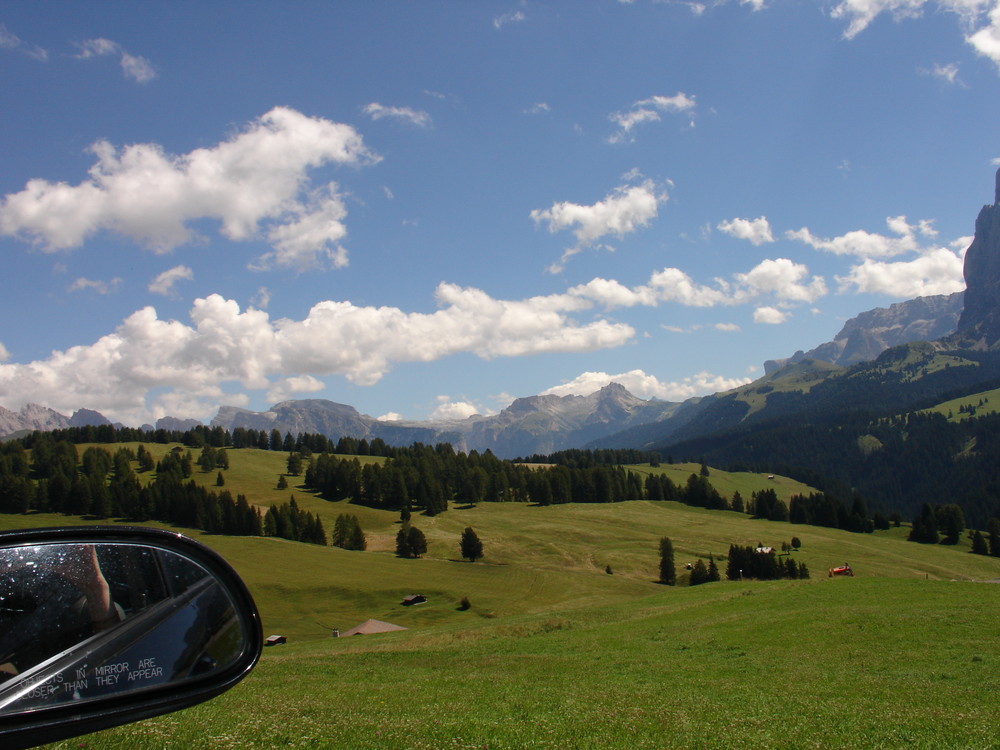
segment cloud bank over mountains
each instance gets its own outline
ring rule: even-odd
[[[633,286],[598,277],[560,293],[515,300],[496,299],[483,290],[442,282],[433,293],[439,310],[425,314],[332,300],[316,302],[303,320],[271,319],[267,313],[215,294],[194,300],[189,323],[160,319],[151,305],[134,312],[111,334],[27,364],[0,364],[0,397],[13,406],[33,401],[68,411],[86,405],[129,424],[170,414],[205,418],[221,402],[242,406],[249,398],[234,387],[267,391],[272,401],[323,390],[323,377],[341,376],[358,385],[373,385],[400,362],[428,362],[466,352],[487,359],[557,352],[585,352],[622,346],[638,336],[634,325],[610,317],[610,311],[667,304],[701,308],[754,304],[754,322],[773,326],[787,321],[794,306],[812,303],[829,293],[827,283],[804,265],[779,256],[705,285],[675,266],[652,272],[646,283]],[[238,243],[265,236],[273,249],[249,262],[251,268],[341,267],[348,262],[340,242],[347,234],[345,205],[337,183],[313,186],[309,171],[325,166],[366,166],[380,161],[353,127],[277,106],[220,144],[174,157],[153,143],[117,148],[102,140],[91,148],[98,161],[77,186],[33,178],[21,192],[6,195],[0,208],[0,232],[24,240],[43,253],[74,252],[100,232],[118,233],[156,254],[201,241],[189,224],[199,219],[216,219],[221,237]],[[917,238],[935,235],[928,221],[910,225],[903,216],[887,220],[895,238],[858,230],[830,239],[817,238],[805,227],[786,235],[819,251],[864,259],[837,279],[841,291],[883,292],[903,297],[962,289],[961,253],[941,247],[922,248]],[[647,228],[667,199],[666,190],[649,179],[618,187],[590,206],[564,201],[531,212],[530,218],[553,233],[569,230],[577,241],[560,262],[610,236],[621,237]],[[626,388],[651,397],[679,398],[744,382],[700,372],[681,383],[663,384],[646,374],[624,378]],[[722,221],[719,230],[758,247],[776,241],[766,217]],[[194,272],[183,263],[161,273],[148,284],[149,292],[170,297]],[[122,282],[117,278],[107,283],[78,278],[73,288],[110,293]],[[472,406],[443,404],[438,413],[467,413]],[[412,119],[407,112],[380,109],[368,113]],[[920,257],[902,262],[883,261],[909,253]],[[577,384],[551,390],[566,393]],[[580,383],[595,380],[585,372]]]

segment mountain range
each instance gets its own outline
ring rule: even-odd
[[[210,424],[229,430],[243,428],[291,433],[318,433],[330,437],[379,438],[391,445],[448,442],[460,450],[490,451],[502,458],[544,454],[570,448],[627,447],[665,450],[675,443],[803,412],[835,414],[846,409],[899,405],[989,380],[994,374],[994,359],[989,353],[1000,348],[1000,170],[995,203],[984,206],[977,217],[975,238],[965,257],[966,291],[948,295],[923,297],[864,312],[848,321],[833,340],[783,359],[765,362],[765,377],[728,392],[676,402],[639,399],[615,382],[588,396],[537,395],[518,399],[498,414],[447,421],[381,421],[360,413],[352,406],[316,399],[283,401],[264,412],[255,412],[223,405]],[[44,407],[29,404],[18,413],[0,407],[0,435],[35,429],[43,430],[110,423],[98,413],[83,408],[68,418]],[[187,430],[198,422],[167,417],[157,421],[156,429]]]

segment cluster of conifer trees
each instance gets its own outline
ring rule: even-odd
[[[190,450],[175,447],[157,463],[142,444],[136,452],[121,445],[112,453],[99,446],[88,446],[79,457],[75,443],[55,439],[49,433],[36,433],[31,441],[31,461],[21,441],[10,441],[0,446],[0,512],[21,513],[32,511],[85,515],[100,519],[118,517],[138,522],[154,520],[226,535],[270,535],[326,545],[326,536],[319,517],[298,508],[294,500],[271,508],[265,516],[240,493],[235,499],[229,491],[213,492],[191,480],[196,462]],[[204,445],[197,463],[205,471],[229,467],[229,457],[225,450]],[[154,480],[144,486],[139,480],[133,465],[141,472],[156,471]]]
[[[798,562],[790,555],[786,555],[782,561],[773,549],[765,551],[760,548],[732,544],[729,549],[726,575],[729,580],[755,579],[760,580],[775,580],[784,578],[797,579],[809,578],[809,572],[805,563]]]

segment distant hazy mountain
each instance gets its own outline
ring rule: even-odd
[[[112,424],[109,420],[98,412],[87,409],[77,410],[71,417],[67,417],[49,408],[35,404],[28,404],[16,412],[0,406],[0,437],[22,431],[47,431],[72,427],[93,426]]]
[[[770,374],[788,364],[810,359],[824,361],[844,366],[875,359],[888,348],[915,341],[932,341],[955,332],[962,314],[964,291],[948,295],[928,296],[894,304],[887,308],[875,308],[849,319],[834,339],[807,352],[799,351],[788,358],[780,360],[769,360],[764,363],[765,373]]]
[[[661,419],[672,414],[679,404],[638,399],[619,384],[613,383],[588,396],[535,396],[518,399],[496,416],[474,416],[464,420],[432,422],[385,422],[360,414],[354,407],[318,399],[281,402],[266,412],[253,412],[233,407],[222,407],[210,424],[231,430],[241,427],[268,431],[276,429],[283,434],[318,433],[336,439],[343,436],[369,439],[379,438],[391,445],[408,445],[414,442],[450,442],[459,450],[490,450],[499,457],[514,457],[578,447],[594,439],[619,431],[632,425]]]

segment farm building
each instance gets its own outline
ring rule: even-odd
[[[425,596],[421,594],[412,594],[403,598],[402,605],[407,606],[413,606],[413,605],[425,603],[427,600]]]
[[[369,619],[355,627],[342,633],[342,637],[358,635],[367,635],[371,634],[395,631],[406,630],[407,628],[393,624],[373,619]]]
[[[287,640],[286,636],[280,635],[271,635],[266,638],[265,643],[266,646],[272,646],[276,645],[285,644]]]

